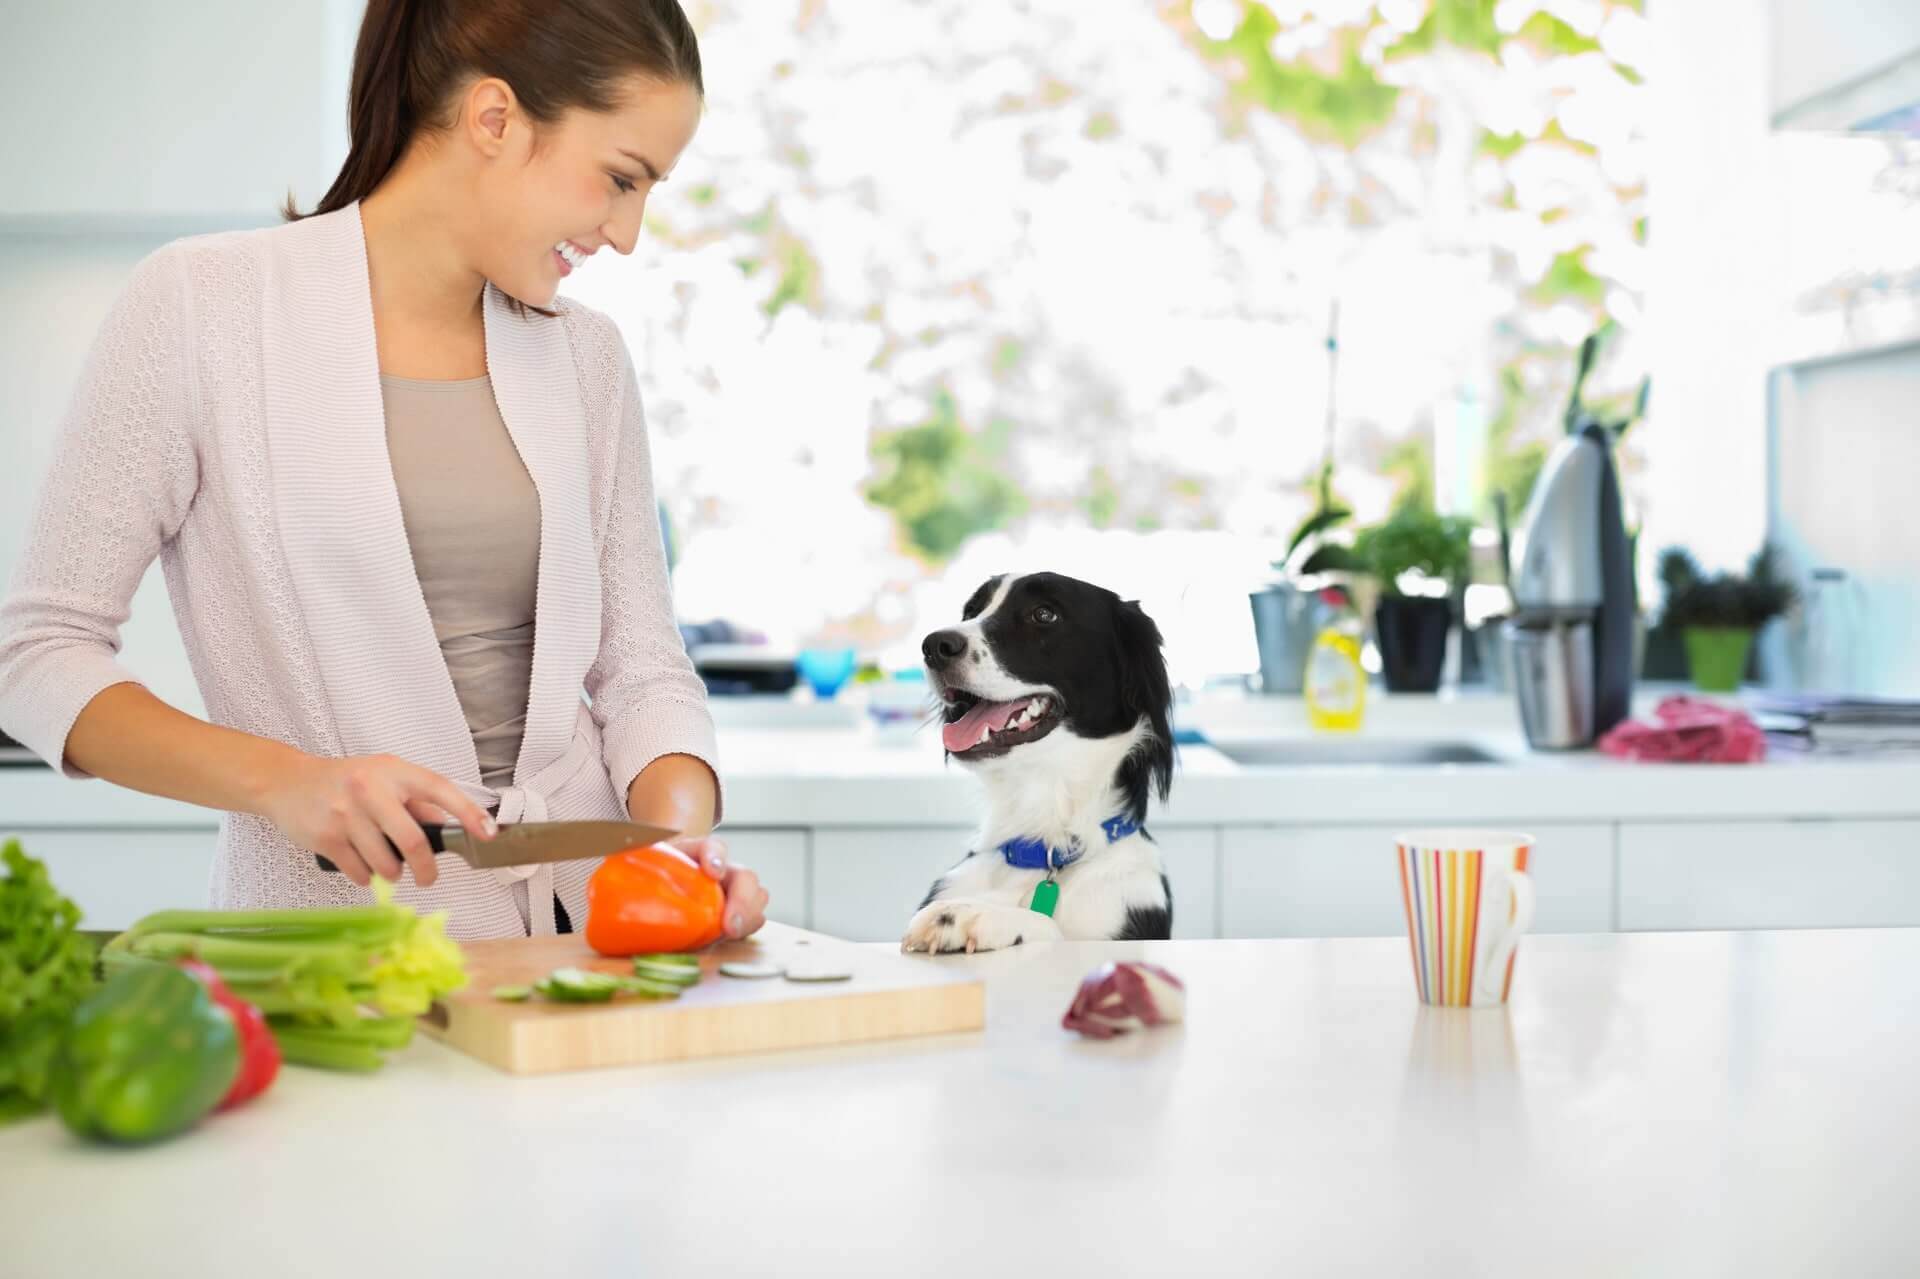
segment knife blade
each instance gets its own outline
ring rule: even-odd
[[[596,820],[503,823],[492,840],[482,840],[454,824],[420,823],[434,853],[453,853],[475,869],[492,869],[506,866],[598,858],[626,849],[653,844],[677,835],[677,830],[642,823]],[[325,857],[316,855],[316,862],[323,871],[338,873],[338,868]],[[399,850],[388,841],[397,858]]]

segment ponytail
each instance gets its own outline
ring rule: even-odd
[[[350,147],[348,156],[336,180],[310,214],[299,214],[290,191],[282,212],[287,221],[336,211],[369,195],[397,165],[420,117],[413,97],[415,28],[420,24],[420,10],[429,7],[433,0],[370,0],[358,36],[353,62],[349,102]]]

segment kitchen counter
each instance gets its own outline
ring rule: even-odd
[[[1181,745],[1170,803],[1153,807],[1154,829],[1311,821],[1431,821],[1436,813],[1456,813],[1461,821],[1580,821],[1912,816],[1920,813],[1920,755],[1841,759],[1783,757],[1755,766],[1628,763],[1592,751],[1535,753],[1487,707],[1460,710],[1451,724],[1435,714],[1408,715],[1371,729],[1369,739],[1466,744],[1495,757],[1492,763],[1249,766],[1236,763],[1212,744]],[[968,826],[981,812],[978,785],[961,766],[944,762],[933,735],[906,743],[883,741],[856,729],[723,729],[721,748],[729,788],[727,822],[737,826]],[[1285,720],[1237,730],[1245,740],[1313,741],[1304,725]],[[1230,742],[1223,729],[1211,729],[1209,739]]]
[[[976,1035],[672,1066],[513,1079],[422,1039],[371,1078],[291,1070],[264,1100],[159,1148],[120,1151],[82,1145],[46,1118],[0,1131],[0,1227],[9,1273],[41,1277],[107,1273],[224,1275],[481,1274],[841,1275],[1052,1274],[1858,1274],[1906,1271],[1920,1252],[1920,1156],[1905,1135],[1920,1129],[1920,1023],[1906,1011],[1920,930],[1533,937],[1523,942],[1509,1010],[1425,1010],[1414,1001],[1405,939],[1064,944],[942,960],[988,977],[989,1025]],[[1079,977],[1102,959],[1127,956],[1163,962],[1190,986],[1189,1023],[1100,1044],[1057,1026]]]
[[[1181,745],[1171,803],[1154,808],[1154,829],[1317,821],[1431,821],[1436,813],[1454,813],[1461,821],[1571,821],[1920,817],[1920,755],[1818,760],[1783,756],[1758,766],[1626,764],[1592,751],[1544,754],[1527,749],[1510,699],[1481,694],[1455,697],[1375,697],[1361,741],[1463,742],[1495,757],[1495,763],[1253,767],[1236,764],[1212,744]],[[727,825],[734,827],[968,827],[979,819],[978,786],[962,767],[944,761],[936,732],[907,725],[878,730],[856,701],[819,705],[781,699],[716,698],[713,705],[727,785]],[[74,783],[43,767],[0,768],[0,826],[17,828],[76,826],[213,827],[216,813],[94,782]],[[1182,704],[1178,726],[1222,744],[1256,740],[1313,743],[1300,699],[1234,696]],[[1635,709],[1649,710],[1658,693],[1643,692]]]
[[[1360,735],[1315,737],[1298,699],[1219,696],[1181,702],[1174,721],[1184,738],[1171,804],[1154,804],[1149,823],[1174,888],[1176,938],[1385,936],[1398,928],[1398,899],[1379,891],[1395,832],[1416,825],[1518,827],[1538,836],[1539,932],[1920,925],[1920,755],[1848,760],[1788,758],[1755,766],[1629,764],[1590,752],[1548,755],[1527,750],[1507,698],[1463,696],[1375,698]],[[758,871],[773,897],[773,918],[857,941],[895,940],[931,881],[963,855],[982,809],[977,779],[944,760],[932,727],[876,723],[862,697],[821,704],[794,699],[713,699],[727,788],[725,834],[736,859]],[[0,768],[0,833],[17,831],[96,926],[122,928],[149,911],[205,901],[217,814],[96,782],[72,782],[45,768]],[[1488,762],[1240,765],[1222,751],[1265,743],[1300,761],[1359,751],[1418,758],[1476,752]],[[1663,690],[1647,689],[1637,710],[1648,710]]]

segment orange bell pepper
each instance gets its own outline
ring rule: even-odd
[[[625,849],[606,858],[588,881],[586,939],[594,951],[609,956],[676,952],[701,948],[722,936],[725,899],[721,886],[687,856],[671,848],[657,845]]]

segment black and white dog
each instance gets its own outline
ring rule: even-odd
[[[1167,799],[1175,756],[1169,722],[1171,691],[1157,626],[1137,605],[1101,588],[1056,573],[991,578],[966,602],[961,625],[927,635],[922,650],[934,689],[944,701],[943,742],[946,752],[983,778],[989,811],[969,854],[934,884],[903,937],[902,950],[940,952],[988,950],[1047,940],[1164,939],[1171,933],[1172,901],[1161,857],[1143,827],[1151,792]]]

